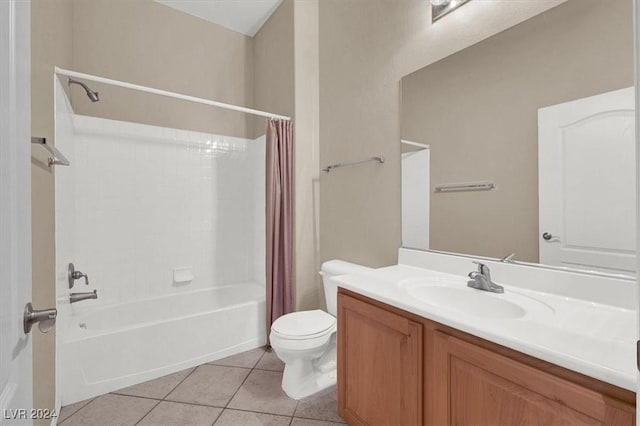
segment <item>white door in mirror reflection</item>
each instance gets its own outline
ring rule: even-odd
[[[430,151],[427,145],[402,141],[409,144],[414,148],[419,144],[421,149],[402,153],[401,167],[402,173],[402,246],[420,249],[429,249],[429,213],[430,193],[429,189],[430,181]]]
[[[636,203],[634,87],[540,109],[538,114],[539,146],[539,241],[540,263],[612,273],[634,274],[636,269]]]

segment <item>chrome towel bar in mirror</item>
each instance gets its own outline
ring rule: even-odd
[[[491,182],[477,182],[473,183],[462,183],[450,184],[436,185],[434,192],[438,193],[445,192],[474,191],[491,190],[496,188],[495,183]]]

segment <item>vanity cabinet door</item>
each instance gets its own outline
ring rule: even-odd
[[[635,420],[634,407],[607,397],[601,394],[467,342],[437,331],[434,339],[435,351],[435,411],[435,424],[462,425],[615,425],[633,425]]]
[[[422,425],[422,366],[423,362],[422,351],[423,325],[406,318],[363,302],[340,293],[338,299],[338,394],[339,414],[351,425]]]

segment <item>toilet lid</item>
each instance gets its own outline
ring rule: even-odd
[[[311,310],[292,313],[283,316],[277,319],[272,325],[272,330],[281,335],[295,338],[320,334],[329,330],[336,325],[336,318],[321,310]]]

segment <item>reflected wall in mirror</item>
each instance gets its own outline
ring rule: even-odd
[[[635,274],[635,168],[633,30],[632,0],[572,0],[402,78],[403,246],[496,258],[515,253],[514,260],[617,274]]]

